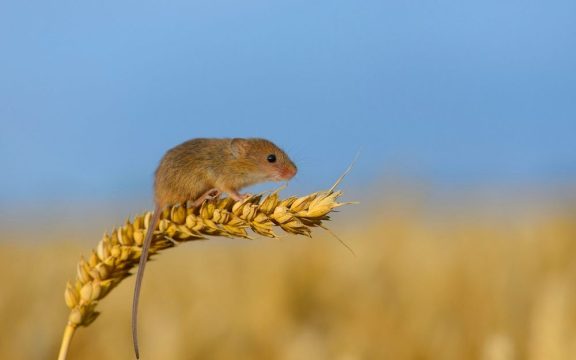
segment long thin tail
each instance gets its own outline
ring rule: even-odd
[[[142,252],[140,258],[136,279],[133,298],[132,311],[132,332],[133,342],[136,359],[139,359],[139,350],[137,328],[137,321],[139,298],[140,291],[143,277],[153,233],[159,220],[162,210],[156,207],[154,214],[147,230],[146,236],[142,246]]]

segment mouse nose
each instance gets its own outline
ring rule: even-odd
[[[285,180],[289,180],[295,176],[297,172],[297,171],[296,167],[287,167],[282,171],[281,175],[284,181]]]

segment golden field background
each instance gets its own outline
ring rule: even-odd
[[[517,359],[576,359],[576,203],[565,197],[530,196],[488,197],[477,194],[471,197],[455,197],[442,201],[425,202],[417,197],[383,196],[363,198],[361,204],[342,208],[328,225],[356,251],[355,257],[323,230],[317,228],[312,239],[285,235],[279,240],[258,237],[254,241],[217,239],[188,243],[157,255],[147,268],[140,308],[140,335],[142,359],[251,359],[305,360],[414,359],[471,359],[494,360]],[[59,222],[36,227],[32,216],[28,226],[3,226],[0,247],[0,271],[2,282],[0,293],[0,359],[55,359],[68,313],[62,297],[67,279],[73,279],[80,254],[87,255],[106,229],[121,223],[122,217],[110,224],[88,216],[85,224]],[[73,339],[69,359],[133,359],[130,324],[133,278],[128,278],[99,304],[100,317],[89,327],[79,329]]]

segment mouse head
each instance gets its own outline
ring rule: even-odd
[[[286,153],[273,143],[265,139],[257,138],[247,138],[249,139],[234,138],[231,142],[231,147],[233,155],[245,165],[252,172],[259,175],[259,181],[276,181],[289,180],[297,173],[297,167],[291,160]]]

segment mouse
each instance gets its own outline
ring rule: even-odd
[[[154,179],[154,199],[155,209],[144,240],[135,282],[132,307],[132,333],[134,349],[137,359],[140,359],[137,330],[137,319],[140,291],[153,233],[158,224],[163,210],[169,206],[180,204],[196,207],[201,206],[203,202],[226,193],[237,202],[247,197],[239,192],[242,188],[259,183],[270,181],[288,181],[296,175],[297,167],[285,152],[272,142],[262,138],[195,138],[182,143],[167,151],[162,158],[155,172]]]

